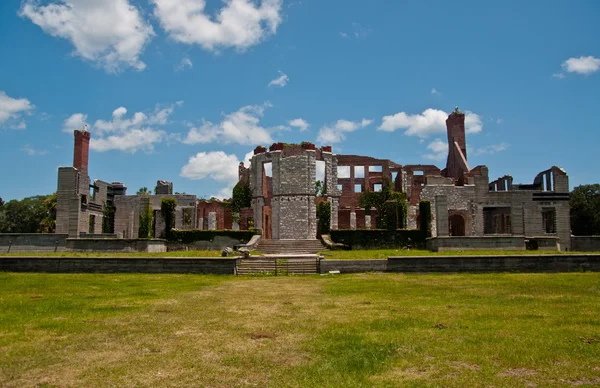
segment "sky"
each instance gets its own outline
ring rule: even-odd
[[[172,181],[176,192],[228,198],[237,179],[238,164],[258,145],[311,141],[318,146],[332,145],[334,153],[373,156],[404,164],[434,164],[443,169],[447,152],[445,118],[457,106],[466,114],[467,150],[469,166],[488,165],[491,180],[510,174],[516,183],[531,183],[538,173],[555,165],[565,168],[572,186],[600,182],[597,157],[600,140],[600,2],[593,0],[465,1],[241,0],[1,0],[0,5],[0,195],[5,200],[55,192],[58,167],[72,165],[73,131],[86,125],[92,136],[89,166],[91,179],[125,182],[131,195],[143,186],[153,189],[158,179]]]

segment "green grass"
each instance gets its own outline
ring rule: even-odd
[[[473,250],[433,252],[428,250],[406,249],[375,249],[371,250],[345,250],[323,251],[319,253],[327,259],[344,260],[377,259],[386,259],[390,256],[437,256],[492,255],[528,255],[551,254],[598,254],[598,252],[568,252],[560,251],[528,250]]]
[[[290,277],[247,277],[179,275],[73,275],[0,273],[0,385],[8,387],[35,386],[311,386],[394,386],[596,386],[600,384],[600,273],[554,274],[418,275],[384,274]]]

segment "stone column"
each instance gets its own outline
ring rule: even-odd
[[[369,215],[365,215],[365,229],[371,229],[371,216]]]
[[[357,229],[356,228],[356,213],[355,211],[351,211],[350,216],[350,228],[353,230]]]
[[[437,236],[440,237],[449,235],[448,218],[448,203],[447,196],[443,195],[439,196],[435,196],[435,204],[436,222]]]
[[[232,230],[240,230],[240,227],[239,222],[236,221],[237,218],[239,221],[240,214],[238,213],[234,213],[233,216],[232,226]]]
[[[217,228],[217,217],[216,212],[209,212],[208,215],[208,230],[216,230]]]

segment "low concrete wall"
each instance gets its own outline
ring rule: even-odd
[[[579,252],[600,252],[600,236],[571,236],[571,250]]]
[[[200,250],[222,250],[227,247],[233,248],[234,246],[242,244],[241,240],[226,236],[216,236],[211,240],[202,241],[197,241],[190,243],[185,243],[168,242],[167,245],[168,251],[177,251]]]
[[[388,257],[387,272],[517,272],[567,272],[584,270],[585,271],[600,271],[600,255],[558,255],[546,254],[544,255],[521,255],[499,256],[438,256],[392,257]]]
[[[427,239],[427,249],[435,252],[440,251],[463,250],[525,250],[525,236],[469,236],[467,237],[436,237]]]
[[[167,273],[218,274],[235,274],[236,258],[85,258],[45,257],[0,257],[0,271],[17,272],[79,273]]]
[[[342,273],[354,273],[377,272],[385,272],[387,269],[387,260],[383,259],[367,259],[363,260],[321,260],[320,265],[320,273],[327,273],[330,271],[339,271]]]
[[[14,234],[0,234],[0,253],[23,252],[62,252],[67,251],[67,234]]]
[[[167,252],[166,240],[156,239],[149,240],[131,239],[81,239],[83,238],[75,239],[68,238],[67,241],[67,247],[69,251],[78,252]]]

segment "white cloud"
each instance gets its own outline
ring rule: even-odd
[[[429,151],[428,153],[421,155],[426,159],[438,161],[441,161],[447,157],[448,147],[447,143],[441,139],[437,138],[426,147]]]
[[[363,119],[359,122],[355,122],[346,120],[338,120],[336,123],[324,126],[320,130],[317,138],[317,142],[324,144],[329,144],[338,143],[346,139],[346,133],[353,132],[359,129],[367,126],[371,124],[373,120]]]
[[[280,71],[278,71],[280,75],[280,76],[274,79],[269,82],[268,87],[274,86],[285,87],[289,81],[289,77],[287,75]]]
[[[490,145],[478,148],[470,149],[468,149],[468,154],[470,154],[476,156],[486,154],[491,154],[506,150],[509,146],[507,143],[499,143],[501,144]]]
[[[562,73],[556,73],[552,74],[552,77],[560,79],[564,79],[565,77],[566,76]]]
[[[251,144],[266,144],[274,142],[270,133],[278,128],[270,129],[266,128],[260,125],[260,120],[264,114],[264,109],[272,106],[268,102],[262,105],[254,105],[242,107],[238,111],[225,115],[224,119],[218,124],[214,124],[209,121],[204,121],[200,127],[192,127],[183,141],[186,144],[203,144],[212,142],[218,140],[224,143],[236,143],[246,145]]]
[[[211,152],[201,152],[189,158],[187,164],[181,168],[180,176],[194,180],[210,179],[226,185],[215,194],[211,196],[221,199],[231,198],[232,190],[234,186],[238,181],[238,168],[240,161],[235,155],[226,153],[222,151],[215,151]],[[250,159],[253,155],[253,151],[245,155],[244,162],[247,168],[250,164]]]
[[[582,56],[578,58],[572,57],[563,62],[562,67],[566,72],[572,72],[584,75],[588,75],[600,70],[600,58],[596,58],[592,56],[588,56],[586,57]]]
[[[410,136],[417,136],[425,138],[438,133],[442,133],[446,131],[446,127],[445,122],[449,114],[441,110],[429,108],[421,114],[410,115],[402,112],[392,115],[383,117],[382,123],[377,129],[383,131],[392,132],[401,129],[406,129],[404,133]],[[483,124],[480,116],[470,111],[465,111],[465,129],[466,133],[476,133],[481,132],[483,128]]]
[[[30,156],[34,156],[43,155],[47,154],[48,152],[44,150],[37,150],[32,146],[28,144],[27,144],[22,148],[22,152],[23,151]]]
[[[81,130],[87,123],[87,115],[82,113],[74,113],[70,117],[66,119],[63,125],[63,132],[71,132],[75,130]]]
[[[439,91],[438,92],[436,88],[432,88],[431,90],[431,94],[436,95],[440,95],[441,93]]]
[[[348,34],[344,32],[341,32],[339,33],[342,38],[348,38]]]
[[[24,98],[18,99],[10,97],[3,91],[0,91],[0,126],[6,123],[12,123],[13,121],[17,121],[21,118],[23,114],[28,114],[32,111],[34,107],[28,99]],[[13,125],[12,127],[16,129],[23,129],[26,127],[25,122],[21,120],[20,122]]]
[[[57,0],[47,5],[39,5],[37,1],[31,0],[25,0],[19,14],[41,27],[43,31],[53,36],[69,40],[73,45],[75,54],[102,67],[108,72],[114,73],[129,67],[142,71],[147,65],[138,58],[154,34],[152,27],[145,21],[137,8],[130,4],[128,0]]]
[[[153,151],[155,145],[170,139],[166,131],[155,128],[166,124],[175,107],[183,103],[179,102],[170,106],[161,108],[157,106],[152,113],[135,112],[130,119],[126,117],[128,110],[124,107],[119,107],[112,111],[112,120],[96,120],[93,125],[87,124],[87,115],[82,113],[75,113],[65,120],[62,130],[69,132],[82,129],[83,125],[88,125],[88,129],[92,134],[90,149],[101,152],[111,150],[117,150],[134,153],[139,150],[149,152]]]
[[[189,57],[183,57],[179,64],[175,66],[175,70],[178,71],[184,71],[193,68],[193,64]]]
[[[296,118],[298,119],[291,120],[288,122],[289,126],[296,128],[298,128],[301,132],[307,130],[309,126],[309,123],[303,119],[301,118]]]
[[[250,0],[227,0],[222,8],[213,16],[206,13],[206,0],[152,0],[155,5],[154,14],[158,19],[163,29],[174,39],[179,42],[189,44],[197,44],[208,50],[231,47],[241,50],[246,49],[259,43],[269,36],[276,33],[278,27],[282,20],[281,13],[282,0],[262,0],[259,5]]]

